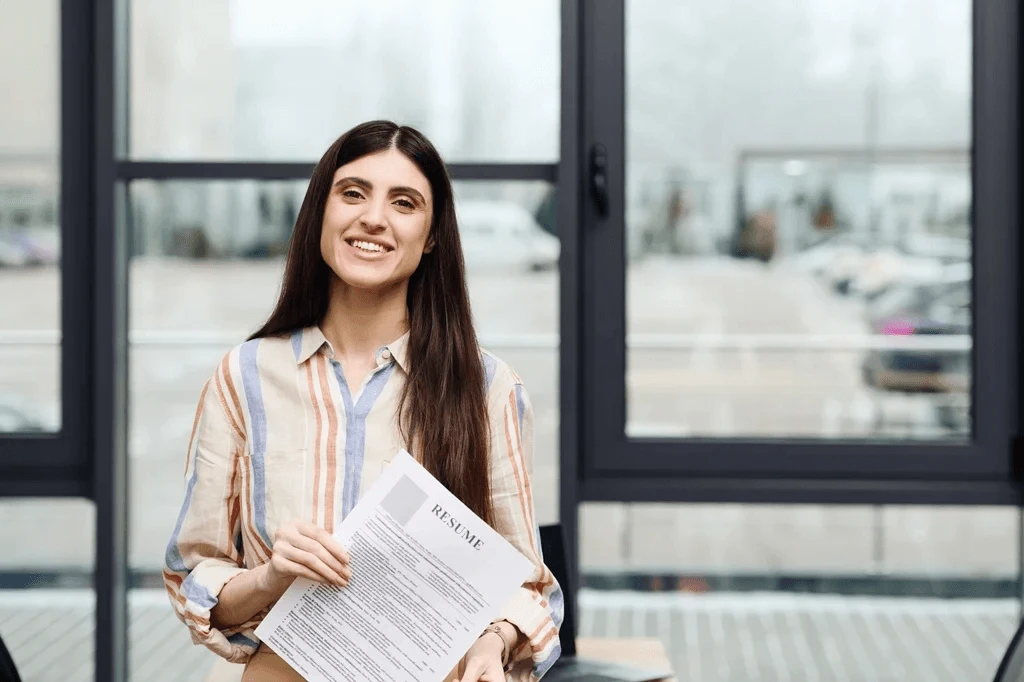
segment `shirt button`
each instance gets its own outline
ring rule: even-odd
[[[382,353],[381,355],[384,360],[389,360],[393,357],[391,351],[385,348]]]

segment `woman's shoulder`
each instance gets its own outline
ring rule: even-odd
[[[520,377],[510,365],[499,357],[486,349],[481,348],[481,353],[485,377],[485,385],[488,392],[507,392],[517,386],[522,387],[523,383]]]
[[[293,370],[296,365],[296,353],[294,349],[293,335],[285,335],[264,337],[246,340],[236,345],[225,352],[218,367],[218,372],[226,372],[237,378],[260,376],[270,371]]]

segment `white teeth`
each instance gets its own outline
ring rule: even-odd
[[[384,252],[385,248],[378,244],[365,241],[357,240],[353,240],[352,245],[363,250],[375,252]]]

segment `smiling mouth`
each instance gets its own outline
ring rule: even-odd
[[[389,246],[375,242],[359,239],[347,239],[345,242],[361,251],[368,253],[387,253],[393,250],[393,248]]]

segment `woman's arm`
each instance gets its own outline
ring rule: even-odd
[[[228,629],[244,623],[279,599],[290,583],[276,585],[270,584],[268,573],[269,564],[264,564],[253,569],[240,573],[226,583],[220,593],[218,602],[212,609],[210,618],[212,627],[219,629]]]
[[[211,611],[211,625],[218,628],[231,628],[246,622],[279,599],[296,578],[303,577],[319,582],[333,584],[343,588],[351,577],[348,556],[338,541],[324,530],[304,521],[296,520],[282,527],[276,532],[271,561],[236,576],[222,587],[218,602]]]
[[[203,644],[219,655],[233,662],[246,662],[258,643],[243,634],[246,628],[222,629],[211,625],[211,610],[216,607],[224,586],[238,576],[248,573],[238,542],[241,529],[239,521],[240,487],[237,476],[239,459],[245,447],[245,429],[235,402],[230,397],[236,386],[232,374],[233,350],[203,388],[188,449],[183,504],[167,547],[163,575],[168,595],[177,615],[189,629],[194,642]]]
[[[511,370],[497,371],[489,397],[489,410],[491,417],[491,478],[495,528],[534,564],[534,569],[522,586],[502,609],[497,623],[503,628],[502,635],[514,635],[511,658],[510,678],[518,682],[542,677],[559,656],[558,631],[562,618],[562,597],[559,586],[541,558],[539,536],[535,519],[530,477],[533,457],[533,412],[529,398],[519,379]]]

